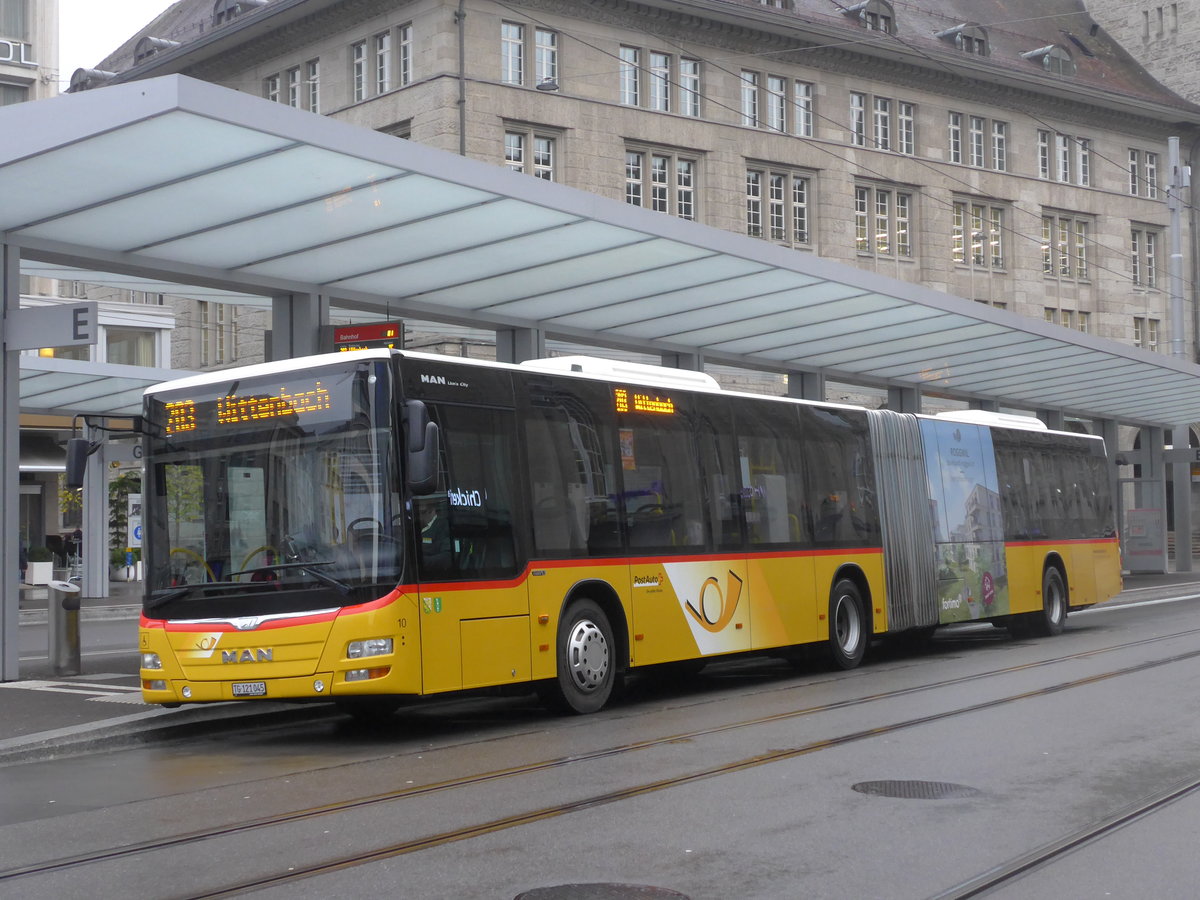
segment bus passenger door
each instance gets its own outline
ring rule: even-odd
[[[437,492],[413,499],[419,584],[418,613],[421,623],[423,692],[432,693],[529,681],[531,670],[527,588],[520,570],[513,520],[516,504],[514,415],[512,410],[430,403],[430,416],[440,426],[441,446]]]

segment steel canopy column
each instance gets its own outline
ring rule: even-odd
[[[0,242],[0,345],[3,357],[3,376],[0,380],[0,476],[3,480],[0,490],[0,557],[4,568],[0,579],[0,681],[13,681],[19,678],[18,622],[19,618],[19,472],[20,350],[8,350],[8,318],[20,308],[20,256],[18,248]]]
[[[322,294],[280,294],[272,297],[272,322],[270,360],[283,360],[315,354],[322,351],[321,342],[322,327],[329,323],[329,298]]]
[[[1191,461],[1175,458],[1172,464],[1175,562],[1175,572],[1193,572],[1192,537],[1192,506]],[[1187,449],[1190,445],[1190,425],[1179,425],[1172,429],[1172,446],[1176,449]]]
[[[109,593],[109,549],[108,545],[109,527],[109,500],[107,488],[107,469],[102,451],[98,451],[89,458],[85,471],[82,493],[83,507],[83,535],[81,552],[83,567],[82,596],[90,598],[108,597]],[[85,425],[83,435],[89,442],[105,441],[107,432]]]
[[[812,372],[794,371],[787,374],[788,382],[787,396],[791,398],[819,401],[825,400],[826,380],[823,374]]]
[[[704,372],[704,355],[700,352],[682,352],[680,353],[666,353],[661,356],[663,366],[668,367],[700,372]]]
[[[921,394],[919,388],[907,386],[888,386],[888,393],[887,408],[895,412],[910,413],[916,414],[921,412]]]
[[[531,328],[505,328],[496,330],[496,357],[498,362],[517,364],[528,360],[539,359],[545,357],[545,338],[543,330]]]
[[[1065,430],[1065,417],[1061,410],[1041,409],[1036,412],[1037,418],[1041,419],[1049,429],[1060,431]]]

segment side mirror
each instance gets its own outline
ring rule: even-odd
[[[66,448],[66,472],[65,479],[67,488],[79,488],[83,487],[87,458],[91,451],[91,444],[88,440],[81,438],[73,438],[68,440]]]
[[[418,400],[410,400],[405,402],[403,419],[406,437],[405,469],[408,488],[417,496],[436,492],[440,449],[440,433],[437,424],[430,420],[425,404]]]

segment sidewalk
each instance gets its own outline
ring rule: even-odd
[[[110,749],[197,734],[211,736],[226,729],[255,727],[266,722],[283,724],[293,720],[317,722],[339,714],[331,704],[301,705],[267,701],[255,701],[188,706],[172,710],[142,704],[137,674],[113,675],[111,662],[86,660],[82,676],[35,679],[0,684],[0,765]],[[81,602],[81,623],[102,619],[130,619],[130,656],[136,652],[135,622],[140,612],[142,584],[113,583],[109,598],[85,598]],[[1116,602],[1134,602],[1142,592],[1168,591],[1194,585],[1200,597],[1200,572],[1125,576],[1125,590]],[[45,623],[47,614],[48,590],[21,590],[21,625]]]

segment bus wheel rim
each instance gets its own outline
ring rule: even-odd
[[[837,644],[847,654],[853,653],[857,646],[860,639],[860,623],[855,611],[853,601],[846,595],[839,597],[836,606],[834,626]]]
[[[567,654],[572,680],[579,690],[590,693],[600,688],[606,679],[609,667],[609,646],[604,634],[597,625],[589,620],[583,620],[575,624],[568,641]]]

